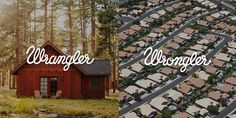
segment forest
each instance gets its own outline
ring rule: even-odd
[[[0,86],[6,86],[10,88],[16,88],[15,77],[10,72],[25,59],[27,55],[25,53],[28,47],[32,46],[40,47],[44,42],[49,41],[55,45],[67,55],[73,55],[78,49],[84,54],[89,54],[90,57],[97,59],[106,59],[110,60],[112,68],[111,82],[111,87],[115,90],[118,78],[117,51],[117,47],[116,34],[118,25],[116,9],[116,5],[114,1],[110,0],[1,0],[0,7],[0,48],[1,52],[0,55]]]

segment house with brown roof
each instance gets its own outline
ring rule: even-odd
[[[164,47],[165,47],[172,50],[174,49],[178,49],[180,47],[178,43],[173,42],[169,42],[165,44]]]
[[[181,17],[177,16],[175,17],[171,20],[176,21],[176,23],[177,25],[181,23],[183,22],[181,21],[183,21]]]
[[[164,9],[168,12],[173,12],[174,8],[170,6],[168,7],[167,7]]]
[[[162,47],[161,50],[162,50],[164,55],[170,55],[171,52],[173,52],[169,49],[165,47]]]
[[[128,38],[128,34],[127,36],[124,32],[122,32],[118,34],[118,39],[121,40],[126,40]]]
[[[137,47],[129,46],[125,48],[124,51],[134,53],[138,51]]]
[[[188,84],[193,86],[197,88],[201,88],[205,86],[205,81],[199,78],[192,77],[188,80]]]
[[[179,37],[174,37],[173,41],[179,44],[184,44],[186,41],[183,39]]]
[[[218,85],[214,87],[214,89],[227,93],[231,92],[232,90],[236,90],[234,86],[226,83],[221,84],[223,85]]]
[[[213,75],[217,75],[219,71],[219,69],[210,65],[209,65],[205,67],[205,71],[210,74]]]
[[[167,76],[175,74],[177,71],[176,69],[173,69],[169,67],[163,67],[161,71],[160,72],[165,75]]]
[[[206,20],[209,22],[213,21],[215,19],[213,17],[209,15],[210,16],[206,16]]]
[[[212,91],[208,93],[208,97],[214,100],[218,101],[222,98],[228,99],[229,98],[229,94],[225,93],[221,93],[220,91]]]
[[[236,72],[233,72],[231,76],[232,76],[236,77]]]
[[[217,35],[211,34],[207,34],[205,38],[209,40],[211,41],[209,42],[214,42],[220,39],[219,38]]]
[[[153,32],[160,34],[163,34],[165,31],[165,29],[161,28],[157,28],[153,29]]]
[[[186,28],[186,30],[185,28],[183,32],[189,35],[194,35],[192,34],[196,33],[198,32],[194,29],[190,28]]]
[[[150,43],[154,41],[155,40],[150,37],[146,36],[145,36],[141,38],[141,40],[147,43]]]
[[[158,5],[164,2],[162,1],[164,0],[148,0],[147,2],[148,6],[153,7]]]
[[[193,116],[185,112],[181,112],[183,113],[171,115],[173,116],[170,118],[195,118]]]
[[[134,30],[129,28],[130,29],[126,29],[124,32],[126,35],[131,36],[135,36],[139,33],[138,32]]]
[[[133,25],[129,28],[132,29],[135,31],[139,31],[143,28],[138,25]]]
[[[218,59],[214,58],[212,62],[213,66],[220,68],[226,67],[225,66],[226,64],[227,63]]]
[[[225,81],[226,83],[236,86],[236,77],[232,76],[230,77],[228,77]]]
[[[163,25],[159,27],[165,30],[163,31],[168,31],[171,27],[171,26],[167,24],[163,24]]]
[[[222,30],[226,28],[226,24],[223,22],[221,22],[217,24],[213,27],[218,30]]]
[[[207,21],[203,20],[199,20],[196,22],[200,25],[207,27],[209,25]]]
[[[196,89],[194,87],[187,84],[188,83],[184,83],[180,85],[177,87],[177,89],[178,91],[184,94],[189,94],[194,90]]]

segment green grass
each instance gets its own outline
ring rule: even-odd
[[[25,115],[33,115],[32,110],[35,109],[45,109],[51,112],[54,112],[59,114],[68,115],[72,115],[91,116],[95,116],[102,115],[106,116],[110,118],[118,117],[118,100],[113,97],[108,98],[100,100],[91,100],[93,99],[85,100],[79,100],[59,99],[44,99],[24,98],[16,98],[15,95],[15,90],[1,90],[0,88],[0,116],[8,115],[12,113],[16,114],[23,115],[22,117],[25,117]]]

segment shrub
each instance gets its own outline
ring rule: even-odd
[[[35,105],[34,102],[34,100],[30,98],[28,99],[22,99],[16,102],[15,107],[15,111],[19,113],[32,112],[32,108],[33,110]]]

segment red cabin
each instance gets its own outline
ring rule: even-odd
[[[33,97],[35,91],[39,91],[41,96],[49,98],[56,95],[57,91],[61,90],[62,94],[62,98],[75,99],[80,99],[93,98],[97,99],[101,98],[105,98],[105,90],[108,89],[109,79],[110,74],[111,74],[109,61],[101,60],[96,60],[91,64],[87,64],[71,65],[67,71],[63,71],[64,65],[60,64],[54,65],[48,65],[43,63],[37,64],[29,64],[25,61],[13,70],[12,73],[13,75],[17,75],[16,81],[17,89],[16,93],[18,97]],[[50,42],[46,42],[41,48],[44,48],[49,57],[53,55],[57,56],[62,55],[66,55],[63,53]]]

